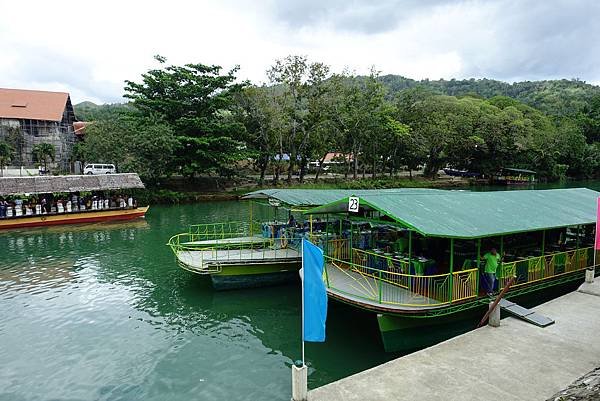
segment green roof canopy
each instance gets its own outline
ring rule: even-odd
[[[275,199],[287,205],[297,207],[307,207],[324,205],[349,196],[358,196],[380,194],[403,194],[401,195],[446,192],[441,190],[422,188],[398,188],[394,189],[362,190],[330,189],[269,189],[254,191],[243,196],[242,199]]]
[[[413,196],[400,196],[396,194],[358,195],[361,209],[379,211],[393,220],[426,236],[454,238],[476,238],[570,226],[593,224],[596,220],[596,203],[600,193],[586,188],[571,189],[502,191],[482,192],[454,191],[441,191],[434,193],[413,194]],[[305,212],[309,214],[347,212],[348,197]]]

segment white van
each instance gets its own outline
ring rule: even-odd
[[[86,164],[84,168],[83,173],[87,175],[110,174],[114,174],[116,173],[116,169],[114,164]]]

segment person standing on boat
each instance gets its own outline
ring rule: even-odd
[[[485,261],[484,272],[484,281],[486,285],[486,290],[488,295],[493,295],[496,279],[496,274],[499,262],[501,261],[501,256],[497,252],[496,248],[491,248],[490,251],[483,255],[482,260]]]

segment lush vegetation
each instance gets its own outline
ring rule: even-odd
[[[367,76],[355,76],[349,73],[332,73],[326,65],[298,56],[277,60],[267,73],[271,84],[259,86],[236,81],[237,69],[224,72],[221,67],[192,64],[181,66],[167,65],[164,58],[157,56],[161,66],[142,75],[140,82],[126,81],[125,97],[132,101],[126,105],[76,106],[78,118],[95,121],[86,130],[86,140],[75,149],[78,156],[91,162],[113,162],[122,171],[136,171],[154,184],[173,174],[191,178],[201,175],[232,177],[249,166],[258,173],[260,184],[271,174],[273,184],[285,179],[289,184],[297,174],[301,183],[305,178],[309,161],[319,161],[314,172],[317,180],[322,173],[320,167],[328,152],[340,152],[338,171],[349,179],[367,175],[375,181],[384,176],[394,177],[399,171],[423,169],[425,177],[434,178],[440,169],[447,166],[490,175],[505,167],[518,167],[536,170],[542,179],[554,180],[564,177],[592,177],[600,172],[600,88],[577,80],[507,83],[491,80],[416,81],[397,76],[381,76],[374,70]]]

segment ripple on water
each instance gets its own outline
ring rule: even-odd
[[[63,227],[0,233],[0,399],[19,400],[48,399],[75,400],[254,400],[289,400],[289,364],[299,356],[299,292],[296,286],[218,293],[211,290],[210,282],[178,269],[166,244],[170,236],[183,230],[187,224],[224,219],[233,221],[247,218],[248,206],[237,202],[224,202],[172,207],[153,207],[146,221],[121,224]],[[310,378],[336,378],[337,365],[345,366],[343,371],[364,369],[376,362],[355,361],[345,352],[342,363],[326,363],[331,357],[315,358]],[[344,329],[341,336],[362,338],[363,333],[347,336]],[[349,348],[365,348],[354,342]],[[260,212],[254,209],[255,217],[261,219]]]

